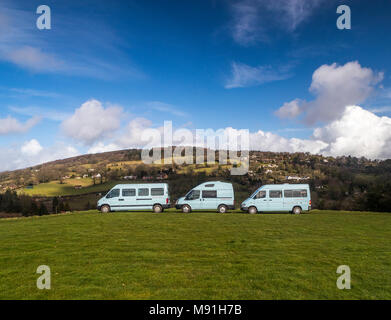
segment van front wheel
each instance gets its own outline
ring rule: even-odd
[[[221,213],[226,213],[228,210],[227,206],[223,205],[220,205],[218,208],[218,212]]]
[[[153,208],[153,212],[156,213],[160,213],[164,210],[163,209],[161,205],[154,205]]]
[[[302,210],[300,207],[297,206],[293,208],[292,213],[295,214],[301,214]]]
[[[101,212],[104,213],[109,213],[110,211],[110,207],[107,205],[103,205],[101,208]]]
[[[251,214],[256,214],[257,212],[257,211],[256,207],[252,206],[248,209],[248,213]]]
[[[188,205],[183,205],[182,208],[182,212],[185,213],[190,213],[191,211],[191,207]]]

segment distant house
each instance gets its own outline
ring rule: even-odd
[[[75,185],[74,188],[77,189],[82,189],[82,186],[80,185]]]
[[[143,176],[143,178],[141,179],[146,180],[153,180],[153,177],[151,176]]]
[[[82,177],[84,178],[88,178],[88,174],[84,174]]]
[[[311,178],[309,177],[304,177],[292,176],[288,176],[287,175],[286,180],[307,180]]]
[[[168,175],[166,174],[161,174],[157,176],[156,179],[159,180],[163,180],[168,179]]]
[[[93,176],[91,177],[96,178],[101,178],[101,174],[99,173]]]
[[[136,180],[137,178],[137,176],[133,175],[129,175],[131,176],[124,176],[123,179],[126,180]]]

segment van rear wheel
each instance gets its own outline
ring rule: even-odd
[[[163,210],[162,206],[157,204],[158,205],[154,205],[153,208],[153,212],[156,213],[161,213]]]
[[[252,206],[250,208],[249,206],[248,213],[251,214],[256,214],[257,212],[257,211],[256,207]]]
[[[107,205],[103,205],[101,208],[101,212],[104,213],[109,213],[110,211],[110,207]]]
[[[301,214],[302,210],[301,207],[297,206],[293,208],[292,213],[295,214]]]
[[[183,205],[182,208],[182,212],[185,213],[190,213],[191,211],[191,207],[188,205]]]
[[[223,205],[219,205],[218,210],[219,213],[226,213],[228,210],[227,206]]]

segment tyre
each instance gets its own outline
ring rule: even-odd
[[[301,207],[297,206],[296,206],[292,209],[292,213],[295,214],[301,214],[302,212],[302,211]]]
[[[162,206],[158,204],[155,204],[153,207],[153,212],[156,213],[161,213],[163,210]]]
[[[182,212],[185,213],[190,213],[191,211],[191,207],[188,205],[183,205],[182,208]]]
[[[251,214],[256,214],[257,212],[257,211],[256,207],[252,206],[248,208],[248,213]]]
[[[228,210],[227,206],[223,205],[219,205],[218,210],[216,210],[220,213],[226,213]]]
[[[101,208],[101,212],[104,213],[108,213],[112,210],[110,210],[110,206],[106,205],[103,205]]]

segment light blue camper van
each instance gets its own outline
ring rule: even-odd
[[[307,211],[311,210],[311,201],[309,185],[307,184],[277,184],[275,185],[265,185],[256,190],[254,193],[241,204],[241,209],[249,213],[268,212],[290,212],[295,214],[299,214],[303,211]]]
[[[112,211],[143,210],[152,210],[157,213],[162,212],[166,208],[170,208],[170,201],[168,185],[167,183],[153,183],[149,184],[119,184],[115,186],[103,197],[98,201],[97,206],[98,210],[105,213]]]
[[[201,184],[194,188],[186,194],[186,196],[178,199],[175,205],[177,209],[181,209],[185,213],[189,213],[193,210],[216,210],[221,213],[225,213],[230,209],[234,209],[234,194],[233,187],[231,183],[222,182],[218,181],[210,181]]]

